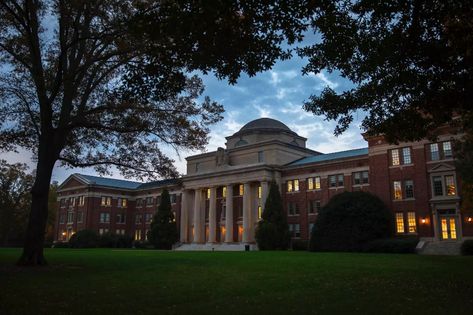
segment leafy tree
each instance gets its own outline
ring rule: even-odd
[[[32,203],[25,244],[19,264],[46,264],[43,254],[44,232],[47,224],[48,194],[52,170],[56,162],[75,167],[93,167],[101,173],[106,173],[113,165],[126,176],[147,177],[170,177],[178,175],[171,159],[164,154],[163,147],[200,149],[206,144],[209,125],[221,120],[223,107],[207,98],[197,100],[203,92],[202,81],[195,76],[189,78],[188,73],[213,72],[220,78],[235,83],[241,72],[251,75],[270,68],[278,58],[288,58],[290,54],[280,46],[286,41],[290,44],[300,39],[305,26],[301,18],[307,15],[305,3],[296,0],[276,1],[214,1],[54,0],[6,0],[0,2],[0,93],[0,150],[13,150],[21,148],[32,151],[37,162],[35,180],[32,190]]]
[[[28,168],[26,164],[17,163],[15,164],[9,164],[4,160],[0,160],[0,245],[6,245],[13,244],[18,245],[22,243],[24,239],[24,235],[26,228],[28,210],[30,207],[30,192],[33,182],[33,176],[27,172]]]
[[[259,250],[284,250],[288,248],[290,243],[290,235],[281,197],[278,186],[274,181],[270,185],[270,189],[265,204],[265,208],[262,215],[262,220],[258,222],[258,225],[256,229],[255,235]]]
[[[321,34],[322,41],[299,50],[300,55],[310,59],[303,71],[316,73],[322,70],[337,71],[354,84],[354,88],[338,93],[327,86],[320,95],[312,95],[304,105],[304,109],[317,115],[325,115],[327,119],[339,121],[334,134],[344,132],[353,120],[354,114],[361,110],[368,113],[361,126],[370,134],[384,134],[390,142],[419,140],[426,137],[434,139],[439,126],[448,124],[459,127],[470,137],[463,139],[473,147],[473,114],[471,101],[473,97],[473,8],[470,0],[444,0],[420,1],[416,0],[374,1],[361,0],[341,1],[321,1],[315,4],[311,24],[315,32]],[[473,167],[462,169],[473,179]]]
[[[172,245],[178,241],[178,233],[176,221],[173,213],[169,193],[167,189],[163,189],[161,196],[161,200],[160,204],[156,213],[153,217],[148,234],[148,240],[155,248],[160,249],[172,249]]]
[[[315,251],[357,251],[362,250],[364,245],[373,240],[386,238],[391,235],[392,226],[391,214],[389,210],[381,200],[376,196],[366,192],[343,192],[332,197],[328,203],[323,207],[319,213],[310,237],[310,250]]]

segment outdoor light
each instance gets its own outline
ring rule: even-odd
[[[425,224],[427,222],[426,218],[422,218],[421,221],[422,224]]]
[[[467,220],[467,221],[471,223],[472,221],[473,223],[473,218],[472,217],[468,217]]]

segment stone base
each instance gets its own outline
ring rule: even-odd
[[[179,251],[245,251],[245,245],[247,244],[241,243],[217,243],[213,244],[211,243],[200,244],[192,243],[188,244],[187,242],[176,247],[174,250]],[[248,244],[250,247],[250,251],[258,250],[258,249],[256,244]]]

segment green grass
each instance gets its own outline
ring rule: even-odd
[[[141,314],[145,313],[164,314],[323,314],[346,313],[377,314],[473,314],[473,257],[457,257],[371,254],[290,252],[171,252],[144,250],[120,250],[100,249],[86,250],[50,249],[45,252],[50,266],[41,268],[18,268],[13,265],[20,254],[20,249],[0,249],[0,314]]]

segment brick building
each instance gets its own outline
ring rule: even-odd
[[[264,210],[264,201],[268,193],[268,183],[275,180],[279,185],[282,194],[289,225],[293,238],[307,239],[318,212],[332,196],[343,191],[368,191],[378,195],[393,212],[393,227],[397,235],[416,235],[427,241],[458,241],[473,237],[473,211],[461,210],[460,203],[461,180],[455,170],[452,143],[455,136],[448,128],[441,131],[437,142],[422,141],[395,145],[389,144],[381,137],[365,137],[367,148],[324,154],[306,148],[306,139],[298,135],[281,122],[265,117],[248,123],[236,133],[226,138],[226,147],[187,158],[187,174],[177,180],[167,180],[142,183],[75,174],[70,176],[58,189],[59,208],[56,235],[56,240],[67,240],[74,232],[89,227],[101,234],[108,232],[131,235],[137,240],[145,240],[150,221],[159,204],[160,193],[164,187],[170,191],[173,208],[180,231],[181,248],[203,248],[225,244],[254,244],[254,228]]]

